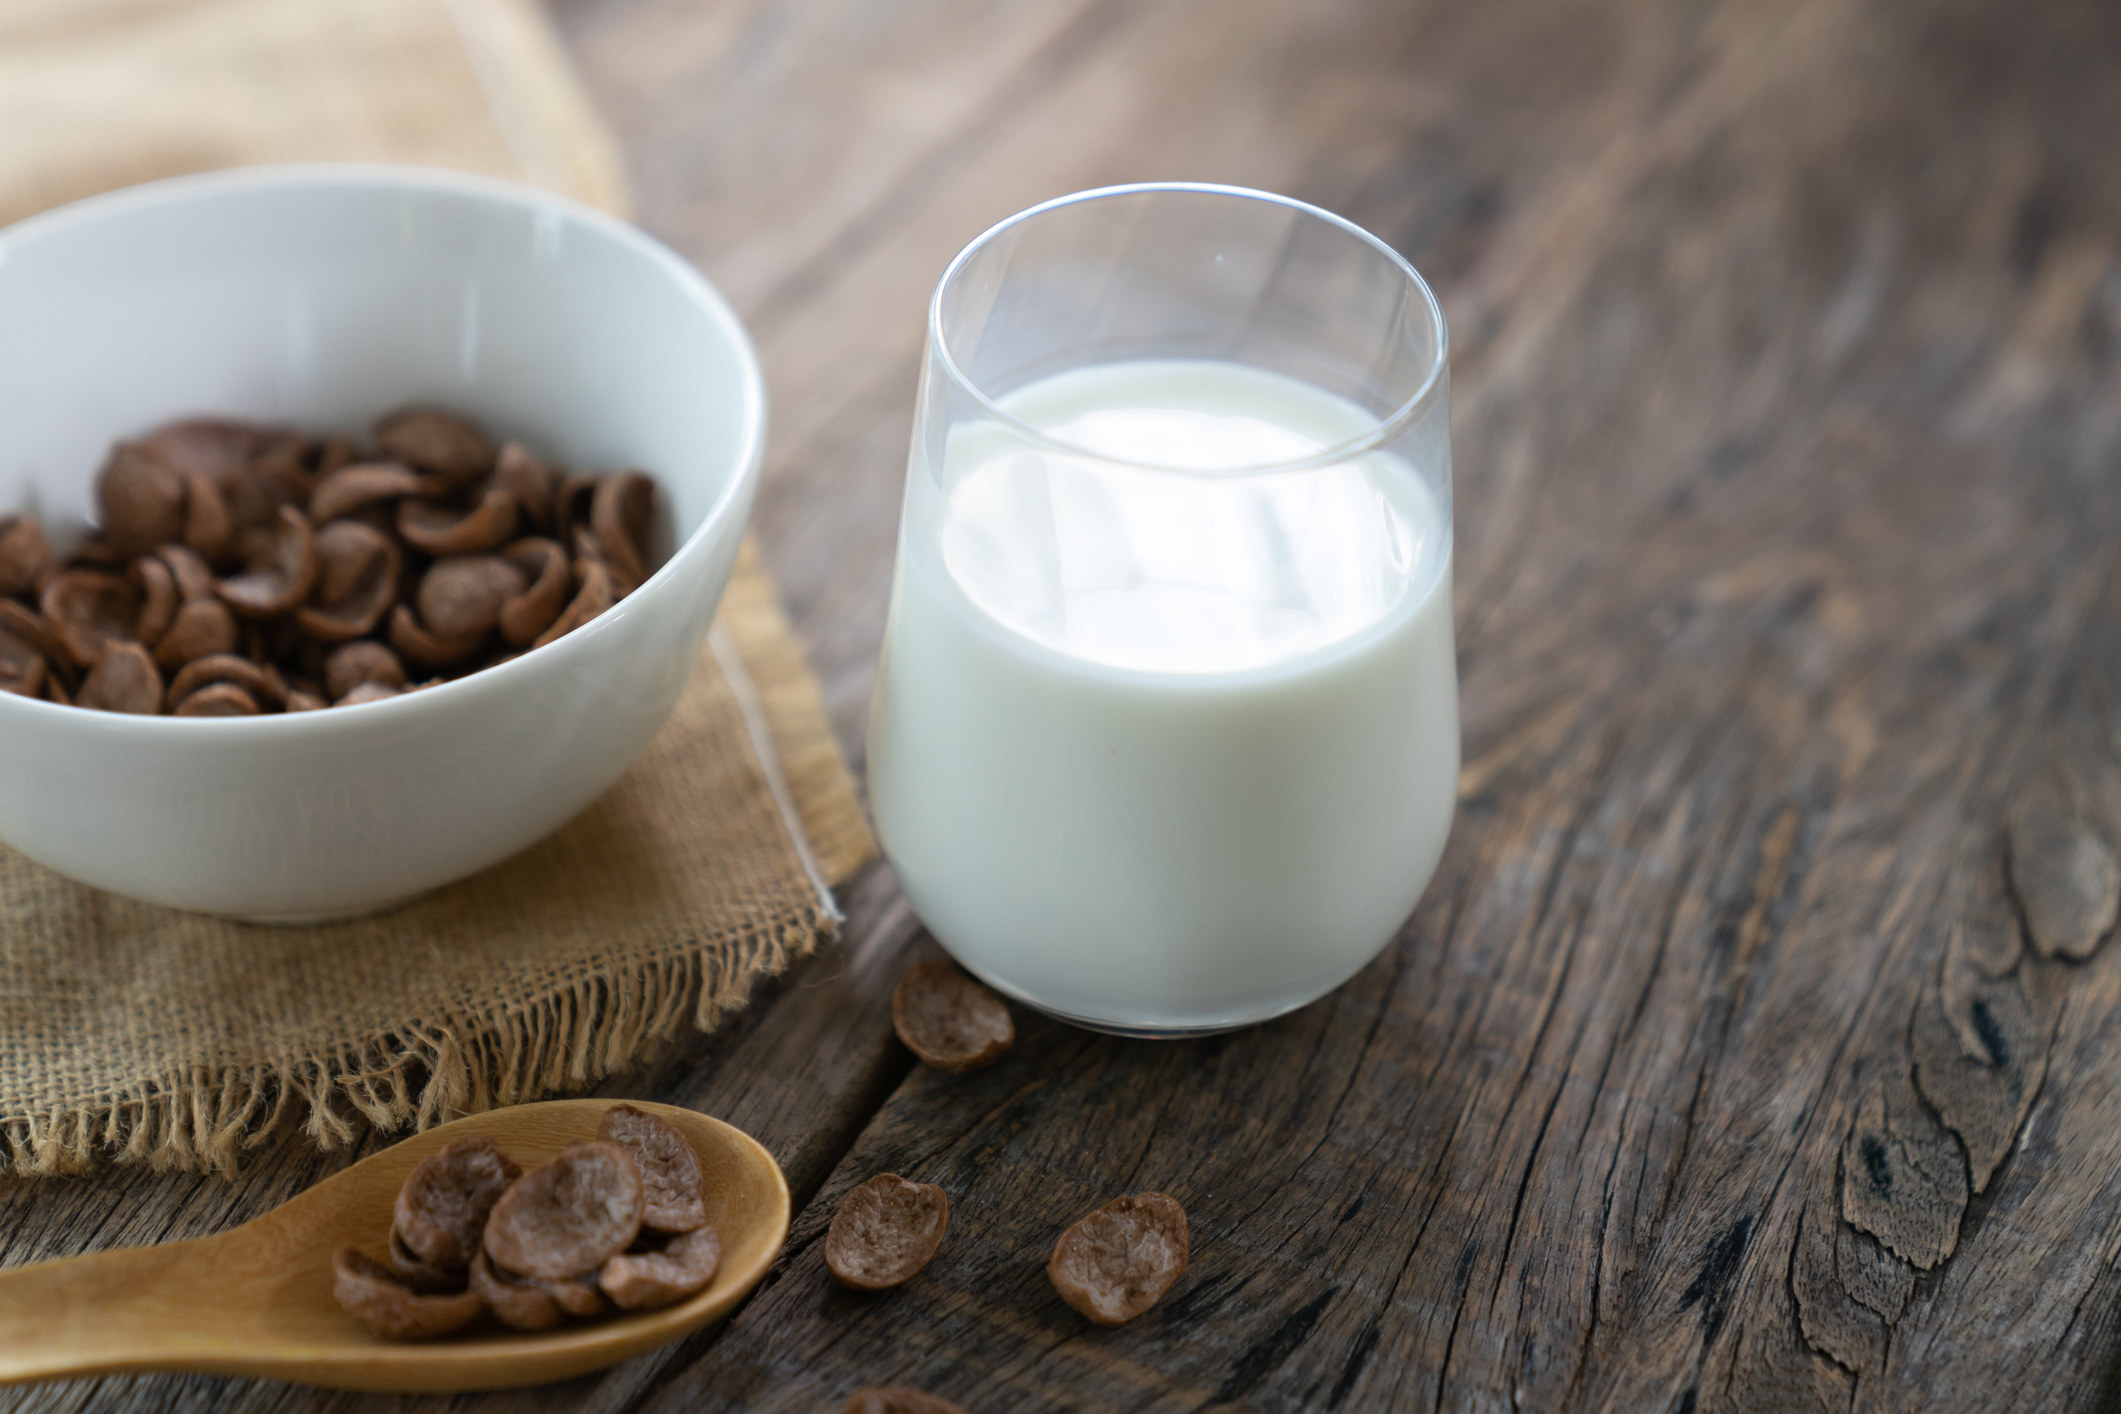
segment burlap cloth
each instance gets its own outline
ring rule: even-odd
[[[386,916],[307,929],[253,927],[136,904],[66,881],[0,846],[0,1164],[29,1175],[71,1172],[106,1160],[231,1171],[247,1148],[294,1124],[327,1148],[353,1138],[364,1121],[386,1128],[416,1126],[586,1083],[637,1060],[687,1024],[706,1028],[834,926],[830,890],[874,850],[812,681],[755,554],[746,549],[702,661],[669,724],[612,791],[559,833],[511,861]],[[268,160],[356,159],[418,162],[520,177],[617,209],[625,196],[614,151],[532,0],[366,0],[345,4],[255,0],[6,0],[0,17],[0,224],[112,186],[188,171]]]

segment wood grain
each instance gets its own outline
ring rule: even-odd
[[[594,1380],[452,1403],[482,1409],[822,1409],[863,1383],[910,1382],[979,1409],[2074,1409],[2106,1404],[2121,1333],[2121,950],[2110,940],[2121,768],[2121,10],[2096,1],[1496,0],[1480,5],[1342,0],[1056,0],[969,7],[940,0],[561,0],[555,11],[628,152],[642,218],[728,289],[760,341],[775,413],[759,530],[856,759],[889,570],[926,295],[951,252],[997,217],[1066,189],[1175,176],[1274,187],[1334,208],[1390,238],[1433,278],[1452,323],[1465,775],[1447,859],[1401,942],[1336,995],[1267,1028],[1174,1046],[1101,1039],[1020,1014],[1018,1048],[990,1071],[957,1079],[914,1068],[888,1037],[889,986],[918,931],[881,867],[857,885],[846,945],[773,990],[735,1028],[611,1089],[700,1105],[765,1139],[803,1203],[788,1257],[727,1327]],[[288,1145],[237,1187],[135,1175],[0,1194],[5,1260],[225,1225],[321,1171]],[[1113,1195],[1155,1187],[1193,1214],[1194,1266],[1157,1309],[1118,1331],[1093,1330],[1046,1286],[1042,1265],[1060,1228]],[[825,1278],[817,1245],[838,1195],[882,1169],[945,1187],[954,1218],[937,1262],[900,1291],[857,1297]],[[15,1395],[16,1409],[414,1407],[241,1383],[105,1381]]]

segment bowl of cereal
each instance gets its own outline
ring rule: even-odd
[[[509,183],[418,169],[315,166],[249,169],[155,183],[72,204],[0,230],[0,841],[72,879],[148,902],[251,919],[300,922],[384,909],[501,860],[553,831],[607,788],[662,725],[692,669],[738,550],[758,477],[765,427],[763,383],[748,336],[726,302],[684,261],[634,228],[576,203]]]

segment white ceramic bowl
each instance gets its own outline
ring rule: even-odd
[[[635,229],[584,207],[525,187],[419,169],[324,166],[252,169],[156,183],[76,203],[0,231],[0,507],[33,509],[60,536],[81,527],[91,508],[93,479],[111,441],[187,413],[218,413],[363,433],[379,413],[416,400],[462,411],[574,469],[644,468],[661,483],[668,559],[635,593],[582,629],[506,664],[403,698],[313,713],[223,720],[122,716],[0,694],[0,840],[61,873],[116,893],[181,908],[287,922],[383,908],[494,863],[554,830],[604,790],[659,729],[687,677],[733,565],[757,480],[765,423],[763,385],[747,335],[725,301],[686,263]]]

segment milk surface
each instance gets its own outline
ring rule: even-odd
[[[880,835],[915,910],[960,962],[1001,990],[1062,1016],[1146,1031],[1203,1029],[1254,1022],[1322,995],[1372,958],[1411,909],[1439,858],[1454,805],[1458,751],[1448,523],[1414,468],[1387,452],[1340,460],[1331,451],[1375,429],[1367,411],[1295,380],[1236,364],[1177,360],[1094,365],[1013,392],[1002,410],[1059,443],[1135,466],[1059,451],[998,419],[955,426],[936,465],[916,447],[870,739],[870,786]],[[1303,470],[1246,470],[1310,460]]]

